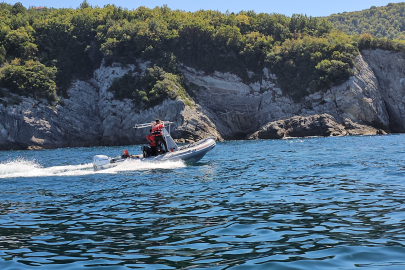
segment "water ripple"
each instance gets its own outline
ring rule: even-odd
[[[38,151],[13,151],[0,153],[0,176],[0,269],[7,269],[182,269],[351,269],[361,267],[368,269],[403,269],[405,265],[405,207],[403,203],[405,192],[403,156],[405,148],[404,135],[391,136],[327,138],[273,141],[241,141],[221,143],[198,164],[188,165],[174,163],[157,166],[149,165],[143,168],[134,163],[107,173],[95,173],[88,167],[93,154],[121,152],[116,148],[85,148]]]

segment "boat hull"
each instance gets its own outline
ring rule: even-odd
[[[93,166],[95,170],[101,170],[109,168],[114,167],[127,160],[139,160],[142,162],[154,162],[173,161],[182,160],[188,163],[198,162],[202,158],[204,157],[206,153],[213,149],[216,145],[216,141],[211,138],[208,138],[186,146],[179,147],[177,151],[169,152],[162,155],[149,157],[145,158],[141,156],[133,156],[129,158],[123,158],[119,157],[115,158],[110,158],[106,156],[102,155],[98,155],[94,156],[93,161]]]

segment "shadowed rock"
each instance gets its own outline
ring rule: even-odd
[[[271,122],[262,127],[260,130],[248,136],[247,139],[279,139],[289,137],[302,137],[321,136],[325,137],[330,136],[361,135],[368,135],[385,134],[385,132],[372,127],[355,123],[347,118],[344,125],[337,123],[333,116],[326,114],[314,115],[304,117],[302,116],[296,116],[288,119]]]

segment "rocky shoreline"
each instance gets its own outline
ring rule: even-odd
[[[346,119],[344,125],[337,123],[334,117],[328,114],[321,114],[323,115],[300,116],[296,116],[289,119],[276,121],[269,123],[256,132],[247,137],[250,139],[280,139],[294,137],[311,137],[320,136],[324,137],[335,136],[362,135],[379,135],[388,134],[383,130],[374,128],[366,125],[362,125],[357,123],[353,123],[350,119]]]
[[[87,81],[76,81],[68,91],[68,98],[62,98],[59,104],[54,106],[45,102],[18,96],[9,93],[1,98],[0,109],[0,150],[10,150],[73,147],[127,145],[145,143],[146,130],[136,130],[132,128],[136,123],[148,122],[158,118],[174,122],[171,128],[172,136],[179,141],[193,141],[212,136],[217,140],[236,139],[279,139],[289,137],[364,135],[369,135],[405,132],[405,54],[379,50],[365,50],[355,60],[354,75],[347,82],[322,92],[312,93],[299,103],[295,102],[278,87],[277,78],[265,68],[260,80],[247,84],[234,74],[216,72],[210,75],[182,65],[181,69],[189,89],[193,94],[192,106],[188,106],[182,99],[167,99],[161,104],[147,110],[138,112],[130,100],[115,100],[113,94],[107,91],[114,78],[124,76],[128,71],[145,70],[150,63],[140,62],[135,65],[124,66],[117,64],[110,66],[101,65],[94,73],[93,78]]]

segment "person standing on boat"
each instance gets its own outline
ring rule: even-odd
[[[152,128],[152,134],[153,134],[156,145],[158,145],[159,141],[163,143],[165,147],[165,151],[168,152],[168,148],[167,143],[163,135],[163,131],[162,130],[164,127],[164,123],[162,120],[161,124],[159,118],[155,123]]]
[[[156,144],[155,139],[152,133],[152,129],[150,129],[150,134],[147,135],[146,138],[148,140],[151,150],[151,154],[152,156],[156,156],[157,154]]]

